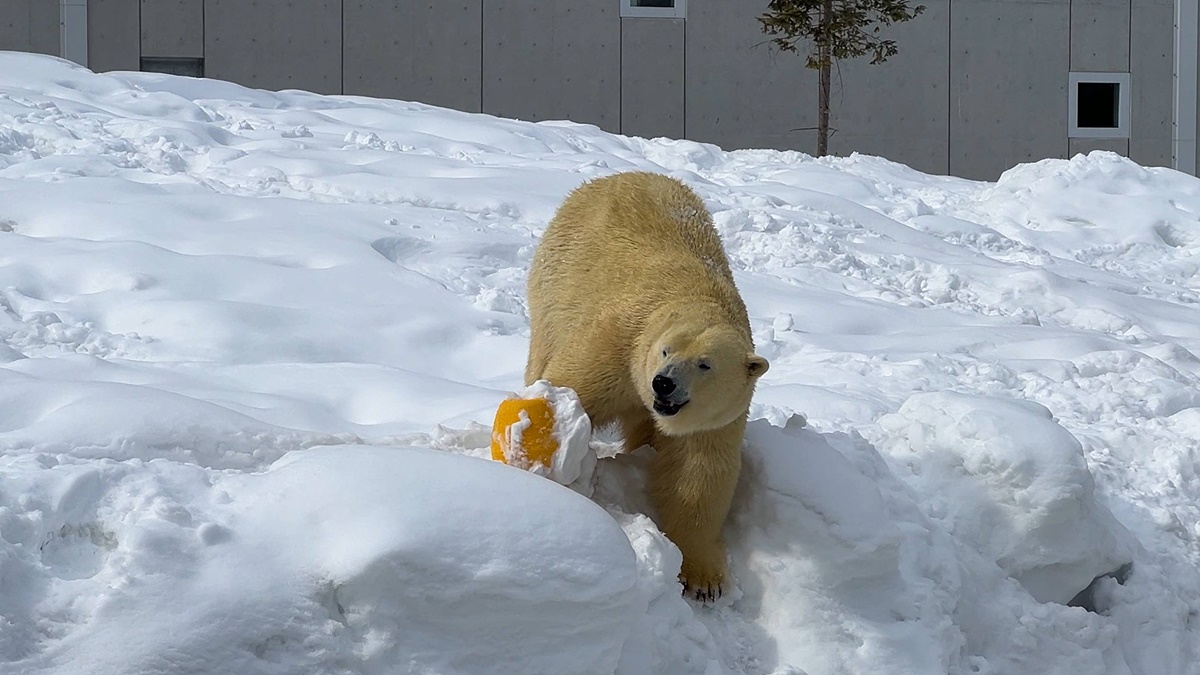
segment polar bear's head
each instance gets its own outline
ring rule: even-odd
[[[726,426],[747,411],[756,381],[770,367],[767,360],[754,354],[745,336],[729,326],[695,324],[670,326],[651,343],[636,384],[640,398],[653,415],[656,424],[662,433],[675,436]]]

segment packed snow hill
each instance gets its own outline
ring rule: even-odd
[[[627,138],[569,122],[526,123],[402,102],[248,89],[228,83],[137,73],[97,74],[50,57],[3,53],[0,57],[0,673],[501,673],[717,675],[946,674],[1174,675],[1200,673],[1200,478],[1200,181],[1103,152],[1015,167],[994,184],[931,176],[871,156],[815,159],[797,152],[727,151],[694,142]],[[501,399],[521,386],[529,333],[524,284],[538,237],[567,192],[589,179],[630,169],[666,173],[691,185],[712,212],[750,315],[757,351],[772,363],[759,383],[744,444],[745,467],[726,528],[734,587],[710,606],[681,597],[679,552],[648,517],[645,451],[621,455],[615,435],[598,430],[590,445],[599,458],[574,489],[489,459],[490,422]]]

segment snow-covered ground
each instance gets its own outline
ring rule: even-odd
[[[568,123],[528,124],[392,101],[249,90],[227,83],[144,74],[96,75],[53,58],[0,53],[0,673],[218,673],[1023,674],[1165,675],[1200,672],[1200,358],[1200,181],[1103,153],[1016,167],[994,184],[931,176],[880,159],[718,149],[691,142],[627,138]],[[773,362],[759,389],[746,442],[747,469],[727,528],[737,589],[712,608],[683,600],[676,579],[680,556],[646,516],[644,455],[605,457],[596,466],[591,500],[549,480],[486,460],[492,414],[505,393],[520,387],[528,332],[522,285],[539,234],[565,193],[584,179],[630,169],[660,170],[688,181],[711,207],[751,313],[759,353]],[[611,435],[593,444],[608,456]]]

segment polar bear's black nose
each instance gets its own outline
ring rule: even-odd
[[[657,396],[664,397],[669,395],[677,389],[674,382],[671,378],[661,375],[656,375],[652,381],[652,389]]]

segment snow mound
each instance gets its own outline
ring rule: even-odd
[[[516,671],[578,673],[612,672],[632,620],[644,611],[644,601],[634,592],[637,576],[634,557],[622,530],[595,504],[541,478],[498,465],[421,449],[389,450],[335,447],[290,454],[260,478],[247,476],[240,492],[252,496],[245,506],[248,537],[275,531],[281,566],[291,566],[294,577],[324,579],[367,670],[385,672],[399,665],[412,669],[442,672]],[[309,534],[301,543],[291,534],[299,530]],[[555,647],[569,641],[569,652]],[[374,480],[382,474],[396,481]]]
[[[156,460],[145,467],[114,465],[99,469],[65,468],[46,472],[68,474],[67,489],[52,488],[41,502],[41,486],[18,486],[41,511],[43,522],[23,529],[27,554],[11,562],[23,587],[26,621],[43,634],[21,646],[24,672],[141,673],[177,668],[216,672],[322,672],[330,668],[360,672],[613,672],[632,623],[646,611],[633,552],[621,528],[596,504],[549,481],[505,466],[426,449],[339,446],[292,452],[263,473],[226,475],[210,481],[196,468]],[[47,541],[37,541],[41,529],[54,533]],[[79,652],[90,654],[86,664],[73,658]]]
[[[897,441],[888,449],[892,456],[909,467],[912,481],[926,498],[925,513],[945,526],[957,538],[989,558],[1017,580],[1039,601],[1067,603],[1099,576],[1112,573],[1132,561],[1133,538],[1094,495],[1094,482],[1079,442],[1052,419],[1049,409],[1028,401],[1003,401],[950,393],[930,393],[911,396],[895,414],[882,417],[878,423]]]
[[[772,635],[802,631],[808,638],[777,644],[779,663],[813,673],[856,672],[887,662],[891,673],[945,672],[954,661],[963,638],[952,618],[957,581],[953,572],[954,554],[934,539],[913,498],[870,444],[846,435],[823,435],[794,422],[777,427],[759,420],[749,426],[746,443],[747,468],[732,527],[735,570],[743,594],[754,599],[752,612]]]

